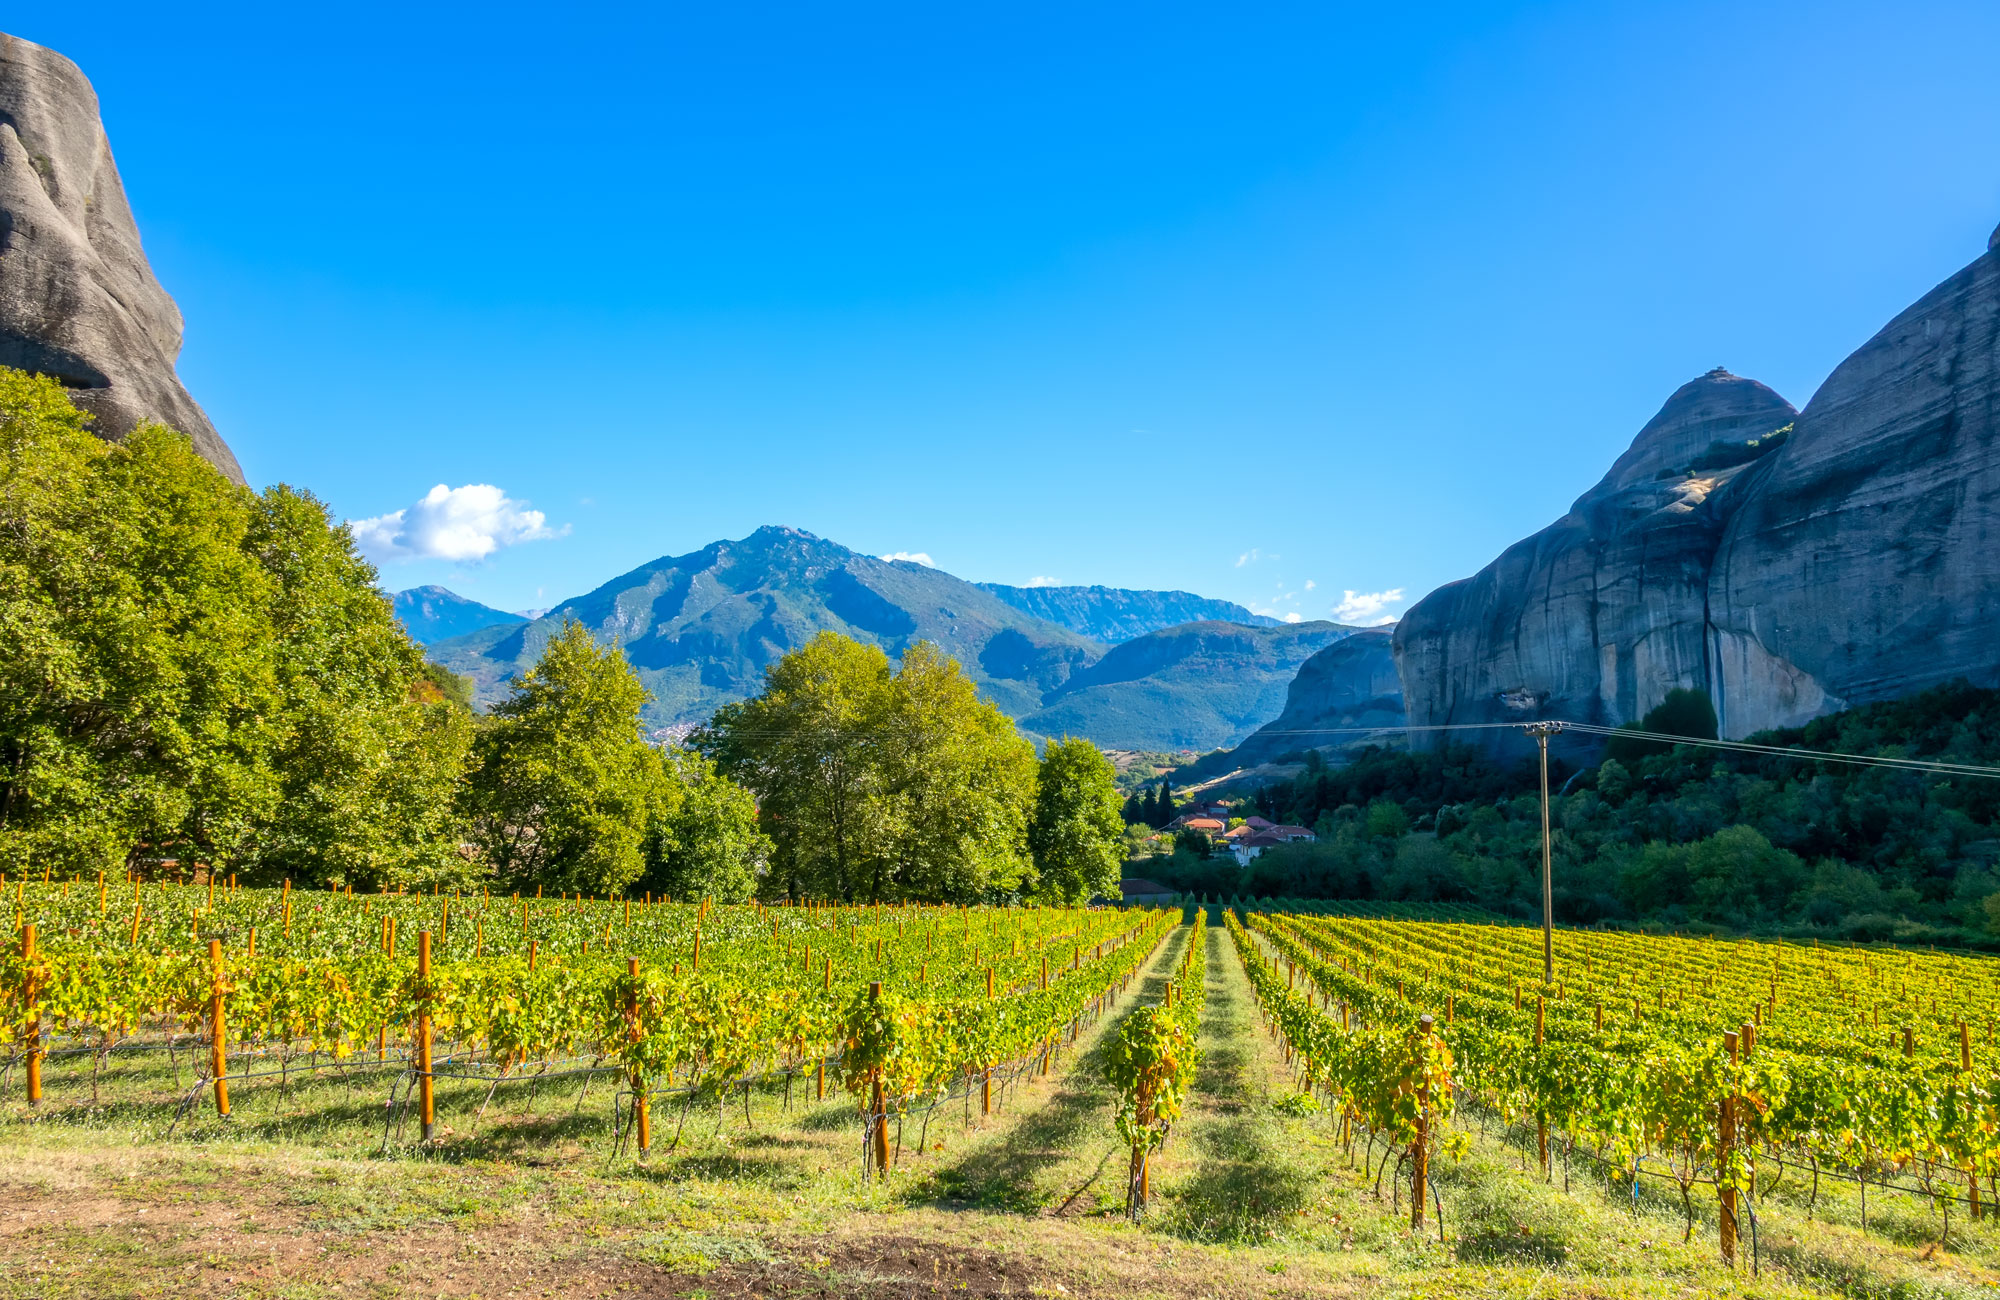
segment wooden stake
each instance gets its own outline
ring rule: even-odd
[[[211,1043],[211,1070],[218,1114],[225,1119],[231,1115],[227,1084],[226,1035],[224,1000],[224,980],[222,947],[219,939],[211,939],[208,944],[211,969],[211,994],[210,1017]]]
[[[880,1176],[886,1179],[889,1157],[886,1105],[879,1068],[872,1070],[871,1105],[872,1148],[875,1166]],[[878,981],[869,984],[869,999],[871,1003],[880,1002],[882,984]]]
[[[1728,1171],[1732,1162],[1735,1139],[1735,1094],[1734,1067],[1740,1059],[1740,1040],[1737,1032],[1725,1032],[1724,1043],[1730,1058],[1732,1078],[1719,1107],[1718,1124],[1718,1153],[1717,1160],[1720,1204],[1719,1225],[1719,1247],[1723,1261],[1734,1268],[1738,1233],[1737,1210],[1737,1191],[1729,1180]]]
[[[417,1071],[419,1076],[421,1131],[422,1140],[428,1142],[432,1139],[435,1114],[434,1103],[429,982],[431,963],[431,934],[427,931],[420,931],[418,950],[418,976],[420,987],[420,998],[417,1021]]]
[[[639,1158],[644,1159],[650,1148],[650,1125],[649,1102],[645,1077],[636,1063],[630,1071],[630,1086],[633,1094]],[[637,958],[628,958],[628,978],[631,982],[627,997],[627,1010],[630,1027],[631,1042],[638,1042],[642,1036],[637,1009],[637,986],[639,975],[639,963]]]
[[[1428,1078],[1419,1081],[1417,1092],[1416,1136],[1413,1145],[1412,1215],[1411,1224],[1413,1232],[1421,1232],[1424,1226],[1428,1183],[1429,1104],[1430,1096]],[[1422,1039],[1428,1040],[1433,1032],[1434,1020],[1430,1015],[1420,1016],[1418,1033]]]
[[[36,927],[31,923],[24,923],[21,932],[21,950],[24,963],[28,969],[23,988],[23,1001],[32,1010],[25,1027],[26,1049],[26,1084],[28,1105],[39,1106],[42,1096],[42,1081],[41,1072],[42,1058],[40,1017],[35,1005],[38,989],[32,972],[36,951]]]

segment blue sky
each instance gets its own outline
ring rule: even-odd
[[[1300,6],[161,6],[104,1],[11,13],[6,30],[69,54],[92,77],[152,261],[189,323],[180,371],[257,484],[285,481],[315,490],[384,552],[386,587],[438,581],[503,608],[552,604],[646,560],[784,522],[877,554],[922,553],[967,579],[1175,587],[1324,618],[1351,592],[1423,594],[1563,513],[1678,384],[1720,363],[1803,403],[1826,373],[1897,311],[1980,252],[2000,215],[2000,7],[1990,3]]]

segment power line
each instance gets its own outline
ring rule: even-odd
[[[1880,767],[2000,780],[2000,767],[1985,765],[1881,755],[1869,755],[1756,744],[1750,742],[1691,737],[1597,724],[1547,720],[1523,723],[1500,722],[1287,729],[1262,728],[1255,734],[1265,736],[1375,735],[1506,729],[1513,730],[1552,725],[1561,730],[1608,738],[1615,737],[1674,745],[1689,745],[1766,756]]]
[[[1993,779],[2000,779],[2000,767],[1881,755],[1864,755],[1790,747],[1754,744],[1749,742],[1690,737],[1581,723],[1559,723],[1562,729],[1603,737],[1621,737],[1675,745],[1687,745],[1776,757],[1882,767]]]

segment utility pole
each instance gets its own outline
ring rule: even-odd
[[[1544,972],[1544,986],[1553,986],[1552,895],[1552,845],[1551,841],[1548,766],[1548,744],[1550,736],[1564,730],[1561,722],[1544,721],[1527,724],[1524,731],[1537,739],[1539,746],[1543,853],[1542,876],[1542,913]]]

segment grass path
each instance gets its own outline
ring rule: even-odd
[[[1187,1112],[1155,1166],[1155,1178],[1164,1195],[1157,1198],[1156,1227],[1193,1240],[1242,1244],[1267,1240],[1296,1219],[1318,1190],[1317,1161],[1299,1161],[1295,1138],[1274,1122],[1265,1037],[1258,1021],[1254,994],[1226,931],[1217,924],[1206,929],[1206,998],[1200,1036],[1203,1056]]]

